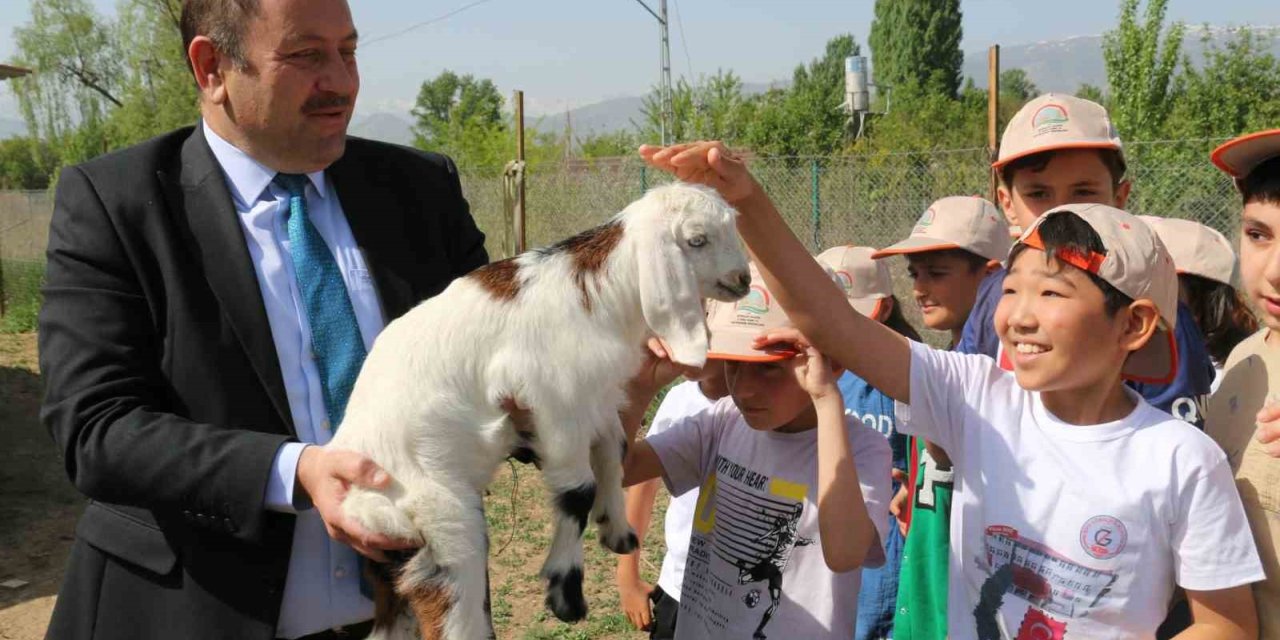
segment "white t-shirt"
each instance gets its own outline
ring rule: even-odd
[[[679,601],[694,512],[699,493],[696,488],[682,495],[672,497],[666,509],[664,535],[666,549],[661,568],[658,584],[666,594]],[[679,420],[699,413],[711,407],[713,402],[704,395],[696,381],[686,381],[674,387],[666,394],[655,415],[646,436],[651,437],[662,433]]]
[[[951,526],[949,629],[952,640],[984,638],[1051,638],[1057,640],[1108,638],[1152,638],[1165,615],[1175,584],[1193,590],[1223,589],[1262,580],[1263,572],[1225,456],[1210,438],[1192,426],[1148,405],[1137,393],[1126,390],[1137,406],[1124,420],[1081,427],[1062,422],[1047,412],[1038,393],[1027,391],[987,356],[950,353],[912,344],[910,407],[899,407],[899,430],[939,443],[952,457],[955,481]]]
[[[861,570],[836,574],[827,567],[821,550],[817,505],[817,429],[792,434],[751,430],[730,398],[724,398],[707,410],[680,420],[662,433],[647,439],[663,463],[664,478],[673,496],[701,487],[694,515],[676,633],[679,640],[764,637],[846,640],[854,635]],[[881,541],[885,538],[890,490],[890,448],[885,438],[855,418],[845,419],[862,494]],[[868,554],[867,567],[884,562],[883,546],[878,540]]]

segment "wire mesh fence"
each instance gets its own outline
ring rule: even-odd
[[[984,147],[924,152],[824,157],[761,157],[750,159],[749,166],[795,232],[814,252],[840,243],[882,247],[902,239],[933,200],[950,195],[987,195],[989,187],[988,155]],[[527,240],[530,247],[546,245],[606,220],[651,187],[672,179],[631,157],[572,161],[527,170]],[[1198,220],[1234,238],[1238,231],[1239,199],[1231,182],[1207,161],[1209,152],[1220,140],[1203,139],[1132,143],[1125,148],[1129,177],[1133,186],[1128,208],[1137,213]],[[33,317],[39,303],[38,292],[53,198],[46,192],[0,192],[0,294],[5,297],[7,316],[4,326],[22,326]],[[486,233],[488,253],[496,259],[511,253],[510,221],[504,212],[504,188],[501,176],[464,175],[463,187],[478,225]],[[894,264],[895,286],[901,300],[910,301],[904,266]]]

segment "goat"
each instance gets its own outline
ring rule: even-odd
[[[415,615],[422,638],[474,639],[492,636],[486,605],[487,532],[481,496],[504,459],[521,448],[532,448],[551,496],[555,515],[553,541],[540,575],[547,581],[546,604],[559,619],[570,622],[584,618],[587,607],[582,594],[582,534],[589,516],[598,524],[600,544],[619,554],[632,552],[639,543],[625,516],[621,477],[626,444],[618,413],[626,401],[625,383],[641,366],[646,338],[659,336],[675,362],[701,367],[708,351],[703,298],[734,301],[749,291],[749,268],[735,226],[736,212],[711,189],[679,183],[652,189],[606,223],[554,245],[491,264],[453,282],[445,291],[389,324],[376,341],[365,362],[332,446],[366,453],[394,478],[392,485],[379,491],[353,487],[342,503],[344,513],[372,531],[423,543],[393,578],[400,609],[398,616],[403,629],[404,603]],[[530,410],[532,433],[519,433],[501,405],[511,399]],[[393,623],[379,619],[373,637],[390,637]]]

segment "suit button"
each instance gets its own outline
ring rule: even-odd
[[[188,521],[192,521],[193,519],[193,515],[191,511],[189,510],[183,510],[182,514],[183,514],[184,519]]]
[[[234,533],[237,529],[233,521],[229,518],[224,518],[223,523],[226,529],[230,533]]]

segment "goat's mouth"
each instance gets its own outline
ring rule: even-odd
[[[749,285],[743,285],[737,284],[733,285],[727,284],[719,280],[715,286],[715,292],[721,295],[712,296],[718,300],[728,302],[735,301],[745,296],[750,290]]]

